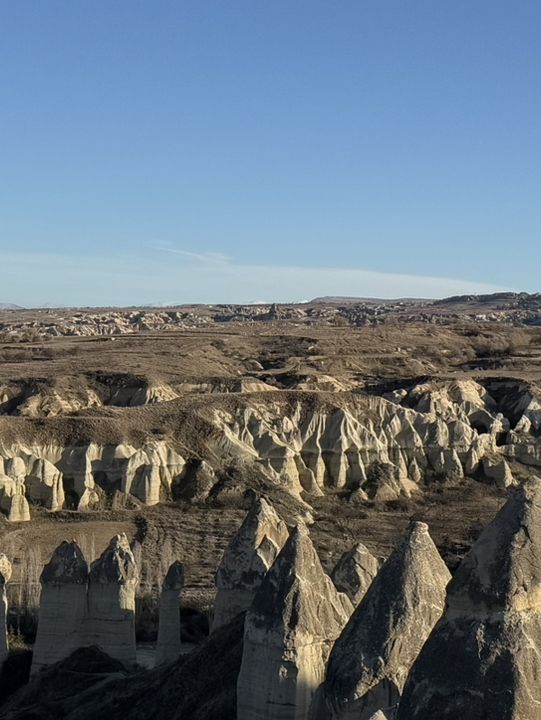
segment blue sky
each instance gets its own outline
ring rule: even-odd
[[[233,302],[302,300],[317,295],[435,296],[505,288],[540,291],[541,229],[541,4],[536,0],[452,0],[327,0],[91,0],[0,0],[0,263],[3,269],[0,301],[24,304],[140,304],[148,302]]]

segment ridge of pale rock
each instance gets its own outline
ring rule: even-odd
[[[475,720],[486,717],[501,720],[537,720],[541,715],[541,544],[541,479],[532,478],[513,491],[507,502],[483,532],[457,570],[449,586],[445,614],[434,629],[416,661],[407,682],[398,712],[398,720],[428,720],[438,716],[447,720]]]
[[[85,643],[85,630],[88,572],[88,565],[77,543],[64,541],[57,548],[41,574],[40,581],[42,586],[36,640],[33,648],[32,673],[67,657],[76,649]]]
[[[89,577],[88,598],[88,611],[86,633],[87,644],[98,646],[112,657],[128,664],[134,663],[136,658],[135,635],[135,592],[139,578],[134,557],[125,534],[114,536],[99,559],[92,563]]]
[[[11,577],[12,571],[12,567],[10,562],[6,555],[0,553],[0,668],[8,656],[9,652],[9,648],[7,632],[7,622],[8,604],[6,586]]]
[[[288,537],[287,527],[278,515],[272,505],[265,498],[259,498],[252,506],[239,529],[231,539],[224,553],[216,574],[217,593],[215,602],[212,627],[212,631],[229,622],[235,615],[248,609],[260,584]]]
[[[336,642],[330,655],[325,679],[314,702],[312,717],[318,720],[368,720],[377,710],[393,716],[410,668],[444,608],[445,591],[450,575],[429,534],[427,524],[415,522],[410,526],[404,539],[395,549],[384,564]]]
[[[180,600],[184,584],[185,571],[182,563],[175,561],[169,568],[164,581],[160,600],[158,633],[155,664],[158,665],[163,663],[172,662],[178,658],[181,652],[181,633]]]
[[[237,686],[238,720],[293,720],[306,717],[314,693],[322,680],[329,651],[352,611],[352,606],[347,596],[338,592],[324,571],[305,527],[298,526],[291,531],[289,538],[257,591],[252,605],[246,616],[242,664]]]
[[[379,569],[379,561],[369,551],[364,544],[358,543],[343,554],[338,561],[331,573],[331,578],[336,588],[347,595],[355,606],[361,601],[377,573]]]

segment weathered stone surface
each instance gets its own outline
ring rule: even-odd
[[[43,569],[40,580],[42,584],[37,635],[33,650],[32,673],[69,656],[73,651],[85,643],[85,630],[88,572],[88,565],[79,547],[76,542],[63,542],[55,551],[50,561]]]
[[[7,620],[8,604],[7,599],[6,586],[11,576],[12,569],[10,561],[4,554],[0,554],[0,668],[8,655],[9,651],[7,632]]]
[[[156,656],[156,665],[176,660],[180,654],[181,648],[180,598],[184,585],[184,565],[176,560],[170,567],[165,578],[160,599],[159,622]]]
[[[270,503],[261,497],[253,505],[241,526],[228,545],[216,574],[217,597],[215,601],[212,627],[213,631],[250,607],[253,598],[263,578],[288,538],[287,526],[279,517]]]
[[[398,714],[399,720],[478,720],[482,718],[496,718],[500,720],[539,720],[541,712],[541,480],[534,477],[513,492],[506,504],[485,530],[457,570],[449,586],[445,614],[435,628],[415,663],[405,688]]]
[[[344,553],[338,561],[331,574],[331,578],[336,588],[347,595],[355,607],[361,601],[371,584],[379,569],[379,561],[368,550],[365,545],[360,542]]]
[[[318,692],[312,711],[312,717],[318,720],[368,720],[379,710],[392,717],[410,668],[429,634],[441,615],[444,607],[445,591],[450,575],[429,534],[427,524],[415,522],[410,527],[404,539],[386,561],[333,647],[328,664],[325,681]]]
[[[305,527],[300,526],[293,529],[287,542],[263,581],[246,616],[242,665],[238,680],[237,693],[238,720],[295,720],[306,717],[314,693],[323,678],[325,665],[332,645],[351,613],[353,607],[346,595],[338,593],[329,577],[325,574]]]
[[[135,592],[138,582],[138,574],[134,558],[125,534],[114,537],[100,558],[91,565],[88,596],[87,644],[99,646],[112,657],[126,663],[134,663],[136,658],[135,637]]]

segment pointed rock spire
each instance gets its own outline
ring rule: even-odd
[[[450,575],[429,534],[427,524],[416,522],[410,526],[404,539],[386,561],[333,647],[329,660],[325,680],[314,703],[313,717],[319,720],[367,720],[378,711],[393,715],[410,668],[429,634],[443,612],[446,586],[450,579]]]
[[[77,543],[73,541],[61,543],[54,552],[49,562],[43,569],[40,580],[42,586],[41,593],[37,634],[33,649],[32,674],[44,667],[65,658],[74,650],[84,644],[84,637],[86,614],[86,599],[88,576],[88,565]]]
[[[451,720],[477,720],[481,718],[497,718],[501,720],[537,720],[541,715],[541,537],[541,479],[532,478],[514,491],[492,522],[487,527],[457,570],[449,586],[445,613],[423,648],[412,669],[398,711],[398,720],[427,720],[439,717]]]
[[[325,665],[331,646],[346,622],[353,608],[347,596],[338,592],[324,571],[305,527],[299,526],[292,530],[288,540],[261,584],[246,618],[242,664],[237,687],[238,720],[293,720],[306,717],[314,693],[323,678]]]
[[[6,586],[10,579],[12,571],[12,567],[10,562],[4,554],[0,554],[0,668],[8,655],[9,651],[7,632],[7,620],[8,604],[7,599]]]
[[[184,565],[176,560],[170,567],[165,578],[160,599],[159,620],[158,636],[156,652],[156,665],[173,661],[177,659],[181,652],[180,598],[184,585]]]
[[[379,569],[379,562],[362,543],[358,543],[344,553],[338,561],[331,574],[331,579],[338,590],[347,594],[354,606],[358,605],[370,586]]]
[[[263,578],[275,559],[288,537],[287,527],[277,514],[272,505],[262,497],[255,502],[238,531],[233,537],[225,551],[216,575],[217,596],[215,601],[212,627],[213,631],[228,622],[239,613],[248,609]]]
[[[126,663],[134,663],[136,658],[135,647],[135,592],[139,579],[134,557],[125,534],[115,536],[99,559],[92,563],[90,572],[88,597],[87,644],[93,644],[98,646],[112,657]]]

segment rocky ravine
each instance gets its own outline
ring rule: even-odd
[[[149,506],[177,496],[202,501],[222,492],[225,468],[232,462],[254,468],[269,481],[304,502],[330,491],[344,491],[356,500],[390,500],[416,493],[428,482],[458,483],[466,476],[503,487],[513,484],[526,469],[541,467],[541,401],[536,388],[521,381],[489,380],[482,385],[472,380],[426,382],[385,394],[275,392],[186,398],[128,409],[49,419],[45,433],[42,420],[30,418],[0,418],[0,508],[11,521],[29,520],[29,504],[40,504],[52,511],[67,508],[83,510],[98,506],[103,497],[119,491]],[[151,429],[158,423],[163,429],[158,440]]]

